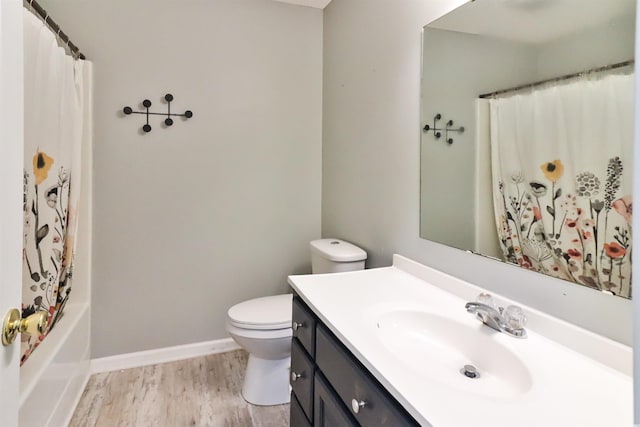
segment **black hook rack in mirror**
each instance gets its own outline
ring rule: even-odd
[[[449,132],[456,132],[463,133],[465,129],[461,126],[455,129],[453,127],[454,123],[453,120],[448,120],[444,128],[437,128],[437,122],[442,119],[442,115],[438,112],[434,117],[433,122],[433,126],[426,124],[423,128],[423,133],[427,133],[432,130],[436,139],[441,139],[443,130],[445,133],[445,139],[448,144],[453,144],[453,138],[449,137]]]
[[[162,113],[150,112],[149,109],[153,103],[149,99],[145,99],[142,104],[146,111],[135,111],[129,106],[125,106],[122,111],[125,115],[138,114],[142,114],[146,115],[146,124],[142,128],[143,131],[147,133],[151,131],[152,127],[149,123],[149,115],[156,115],[167,116],[163,123],[168,127],[174,124],[172,117],[184,117],[187,119],[193,117],[193,111],[187,110],[181,114],[171,113],[171,103],[174,99],[172,94],[166,94],[164,98],[167,103],[167,113]]]

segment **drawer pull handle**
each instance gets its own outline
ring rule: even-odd
[[[357,414],[361,411],[359,410],[365,407],[367,403],[364,401],[359,401],[356,399],[352,399],[351,403],[353,412]]]
[[[294,382],[298,379],[302,377],[302,374],[297,373],[293,371],[291,373],[291,381]]]
[[[299,323],[294,321],[292,325],[292,329],[295,331],[297,331],[299,329],[304,327],[305,326],[303,322]]]

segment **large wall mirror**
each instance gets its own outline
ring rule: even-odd
[[[465,4],[425,27],[423,44],[420,236],[425,238],[625,298],[631,298],[632,206],[635,0],[477,0]]]

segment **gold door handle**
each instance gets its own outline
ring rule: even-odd
[[[23,319],[20,318],[20,311],[17,309],[10,309],[4,319],[2,327],[2,344],[5,346],[10,345],[15,339],[18,333],[25,333],[29,335],[41,335],[45,333],[48,325],[48,312],[40,311],[29,316]]]

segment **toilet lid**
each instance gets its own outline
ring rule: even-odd
[[[234,326],[247,329],[281,329],[291,327],[292,317],[292,294],[278,295],[258,298],[245,301],[235,305],[228,310],[228,316],[230,321]]]

